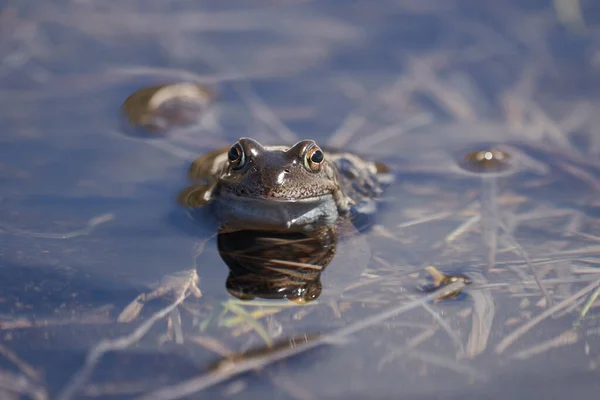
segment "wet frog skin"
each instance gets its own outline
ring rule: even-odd
[[[252,138],[243,138],[228,148],[224,148],[205,154],[194,161],[189,170],[189,176],[196,184],[180,193],[180,202],[195,208],[210,204],[221,224],[239,229],[297,230],[309,231],[319,227],[334,225],[339,216],[347,216],[353,213],[372,213],[375,209],[375,199],[381,195],[385,186],[391,179],[388,169],[382,164],[369,161],[350,153],[323,150],[312,140],[302,140],[292,146],[264,146]]]

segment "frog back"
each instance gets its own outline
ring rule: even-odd
[[[369,161],[357,155],[351,153],[332,150],[325,150],[327,158],[337,171],[340,187],[347,199],[353,214],[373,214],[376,209],[376,202],[381,196],[385,188],[393,182],[394,178],[390,170],[384,163]]]

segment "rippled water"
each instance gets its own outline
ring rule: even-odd
[[[94,1],[11,1],[0,12],[0,345],[0,398],[83,398],[179,398],[182,382],[210,373],[222,380],[189,397],[362,398],[470,398],[593,397],[600,389],[597,377],[600,360],[597,314],[599,241],[600,137],[597,127],[599,49],[598,10],[592,2],[427,0],[381,1],[271,1],[239,2]],[[387,163],[396,178],[381,200],[379,211],[362,234],[340,237],[335,257],[323,272],[323,290],[318,300],[303,305],[287,302],[237,303],[225,287],[229,271],[218,253],[215,222],[209,215],[192,220],[175,199],[188,184],[187,167],[201,154],[232,143],[244,135],[266,144],[291,144],[305,137]],[[141,88],[180,82],[200,83],[216,95],[196,120],[153,135],[138,135],[120,112],[124,100]],[[272,344],[271,354],[259,350],[253,361],[291,348],[319,334],[333,335],[310,350],[262,369],[227,379],[227,365],[210,370],[226,354],[237,354],[238,367],[249,358],[238,354]],[[473,281],[456,299],[426,303],[423,288],[429,265],[448,275],[465,274]],[[203,297],[191,296],[173,312],[155,315],[176,299],[178,292],[142,304],[159,282],[185,283],[195,269]],[[510,167],[494,171],[465,168],[466,155],[498,148],[510,156]],[[372,322],[369,318],[408,304],[384,320]],[[130,318],[117,320],[129,304]],[[578,4],[586,18],[578,19]]]

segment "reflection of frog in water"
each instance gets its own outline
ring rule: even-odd
[[[278,146],[263,146],[253,139],[242,138],[230,148],[213,151],[195,160],[190,169],[190,178],[197,183],[181,193],[180,201],[193,208],[211,204],[221,224],[240,229],[301,230],[308,231],[320,227],[334,224],[340,215],[347,215],[352,210],[362,213],[374,212],[374,199],[382,193],[384,184],[390,179],[385,165],[367,161],[350,153],[322,151],[313,140],[303,140],[290,147]]]
[[[294,231],[286,232],[275,232],[260,230],[220,231],[217,238],[219,254],[230,270],[226,283],[227,292],[241,300],[251,300],[255,298],[276,299],[287,299],[299,304],[310,302],[320,297],[322,290],[321,275],[333,259],[338,248],[338,235],[333,226],[307,232]],[[340,247],[340,251],[344,251],[344,242]]]

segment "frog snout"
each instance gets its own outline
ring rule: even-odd
[[[262,184],[265,191],[268,196],[275,196],[276,194],[287,181],[290,171],[289,169],[284,169],[279,171],[266,175],[262,177]]]

